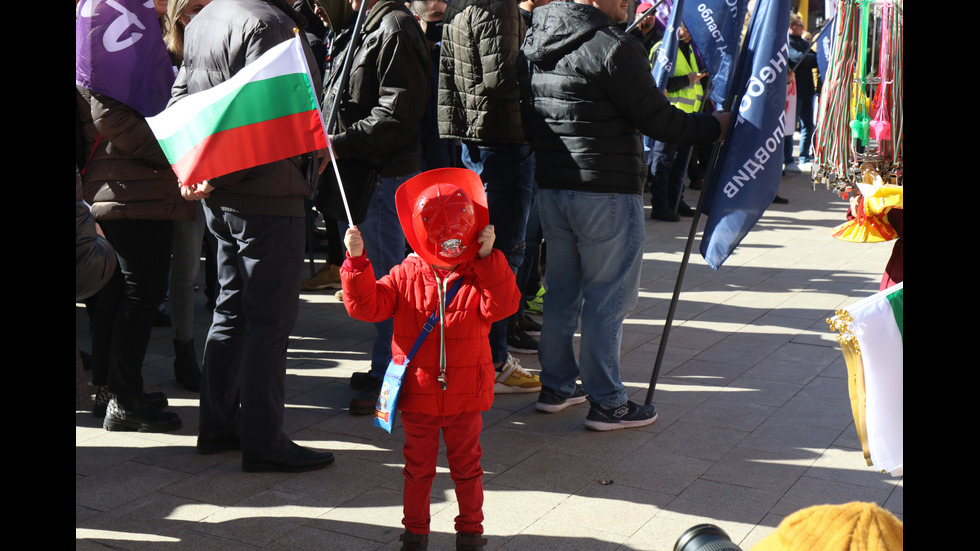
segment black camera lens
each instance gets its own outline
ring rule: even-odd
[[[717,526],[709,524],[700,524],[689,529],[679,537],[674,547],[674,551],[741,551],[741,548],[732,541],[724,530]]]

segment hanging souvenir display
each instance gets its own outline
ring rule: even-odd
[[[903,0],[843,0],[838,5],[838,13],[830,30],[833,40],[820,98],[820,112],[814,138],[814,161],[811,171],[814,185],[823,184],[844,197],[859,192],[857,184],[866,181],[868,171],[873,173],[871,179],[880,178],[882,186],[903,186],[902,144],[903,134],[903,84],[902,63],[903,27]]]

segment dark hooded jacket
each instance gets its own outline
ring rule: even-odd
[[[643,162],[641,136],[645,134],[661,141],[682,145],[703,145],[717,141],[721,131],[719,123],[710,115],[686,114],[672,106],[657,88],[650,72],[650,66],[640,41],[617,28],[609,17],[594,7],[568,2],[553,2],[535,10],[532,25],[523,47],[529,64],[527,76],[523,77],[522,92],[525,103],[525,131],[535,150],[536,160],[536,179],[540,188],[601,192],[642,194],[646,168]]]

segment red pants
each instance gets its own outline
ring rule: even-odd
[[[459,508],[459,514],[455,519],[456,532],[483,533],[483,491],[482,480],[483,472],[480,462],[482,451],[479,440],[482,428],[482,416],[480,412],[470,412],[452,416],[433,416],[409,412],[400,412],[405,436],[404,455],[406,465],[404,469],[403,524],[408,531],[414,534],[428,534],[430,530],[430,498],[432,483],[436,473],[440,428],[447,448],[447,457]]]

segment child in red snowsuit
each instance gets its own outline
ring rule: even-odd
[[[370,323],[394,317],[392,355],[395,362],[402,363],[418,337],[427,318],[437,310],[446,292],[460,278],[463,283],[441,318],[409,364],[405,373],[398,405],[405,437],[403,549],[426,549],[430,520],[430,496],[442,431],[459,508],[455,523],[458,549],[483,549],[483,497],[480,437],[483,411],[490,409],[493,401],[494,372],[488,338],[491,323],[512,315],[520,296],[513,273],[502,251],[492,249],[495,233],[482,216],[456,216],[460,202],[482,193],[482,184],[477,188],[444,184],[424,186],[411,180],[401,187],[395,199],[403,229],[415,252],[376,282],[357,228],[348,229],[345,241],[349,255],[341,269],[344,303],[350,316]],[[431,179],[426,172],[419,176],[425,184]],[[469,204],[479,207],[479,198]]]

